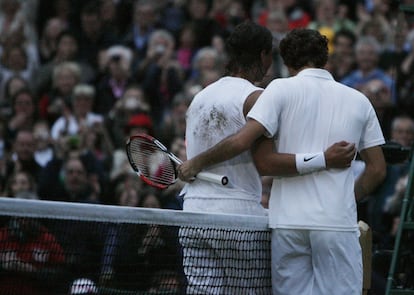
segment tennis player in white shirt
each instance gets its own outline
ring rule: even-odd
[[[262,135],[272,138],[277,135],[277,142],[266,141],[256,146],[254,156],[257,169],[263,175],[280,175],[280,161],[273,152],[275,143],[279,153],[295,154],[296,170],[303,175],[274,178],[269,205],[269,222],[272,229],[272,282],[273,294],[330,295],[353,295],[362,293],[362,256],[358,238],[356,200],[366,195],[381,183],[385,176],[385,162],[380,145],[385,142],[374,110],[368,99],[361,93],[335,81],[329,72],[323,69],[328,59],[327,39],[315,30],[298,29],[290,32],[280,43],[281,56],[293,77],[282,79],[276,79],[269,84],[250,111],[245,126],[238,132],[197,156],[191,157],[179,167],[179,177],[185,181],[191,181],[192,177],[203,169],[232,158],[252,147],[254,142]],[[331,144],[342,140],[355,143],[366,168],[356,181],[351,169],[314,169],[325,162],[323,150]]]

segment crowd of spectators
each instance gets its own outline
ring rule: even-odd
[[[124,151],[126,138],[138,132],[146,132],[158,138],[184,160],[185,156],[184,134],[186,109],[196,93],[225,74],[226,51],[223,42],[235,26],[245,20],[251,20],[269,28],[274,38],[274,62],[265,79],[258,85],[264,87],[274,78],[287,77],[288,73],[278,53],[278,43],[289,30],[306,27],[318,30],[329,39],[330,56],[327,68],[337,80],[366,94],[376,110],[386,139],[411,147],[414,141],[414,1],[381,0],[158,0],[0,0],[0,192],[6,197],[131,206],[143,206],[180,209],[178,196],[181,184],[149,196],[145,186],[132,172]],[[372,226],[381,247],[389,247],[398,217],[398,197],[405,188],[407,175],[407,163],[388,166],[390,176],[374,197],[360,205],[359,215]]]

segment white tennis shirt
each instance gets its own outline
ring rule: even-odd
[[[367,97],[356,90],[336,82],[328,71],[320,69],[305,69],[294,77],[273,80],[267,87],[247,116],[259,122],[266,128],[269,136],[277,136],[278,151],[284,153],[299,153],[320,152],[326,150],[331,144],[344,140],[356,144],[358,151],[384,143],[383,135],[375,112]],[[306,175],[294,177],[274,178],[269,205],[269,222],[271,228],[280,228],[334,230],[348,231],[357,229],[357,213],[354,192],[354,177],[352,169],[331,169]]]
[[[245,125],[246,121],[243,111],[243,106],[247,97],[253,92],[262,89],[255,86],[245,79],[227,76],[222,78],[206,87],[195,96],[187,111],[186,131],[187,157],[191,158],[213,146],[226,137],[236,133]],[[261,197],[261,180],[252,160],[250,151],[247,151],[229,160],[207,168],[205,171],[228,176],[232,188],[226,187],[198,179],[187,185],[184,201],[184,211],[198,211],[201,207],[202,211],[247,214],[263,214],[263,209],[259,202]],[[203,207],[203,200],[214,200]],[[251,201],[250,206],[244,201]]]

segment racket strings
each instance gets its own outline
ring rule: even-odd
[[[133,163],[141,175],[145,177],[149,180],[158,184],[165,185],[169,185],[176,180],[176,173],[174,164],[166,153],[163,151],[155,144],[151,141],[147,141],[143,139],[137,139],[130,141],[130,151],[131,159]]]

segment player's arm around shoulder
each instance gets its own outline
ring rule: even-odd
[[[296,167],[295,154],[277,153],[274,139],[261,136],[254,144],[252,148],[252,154],[255,165],[260,175],[265,176],[292,176],[298,174]]]
[[[365,169],[361,174],[356,181],[355,186],[355,196],[357,201],[365,197],[375,189],[379,185],[382,183],[386,176],[386,164],[382,149],[380,146],[375,146],[360,151],[360,158],[364,161],[365,165]]]
[[[232,158],[251,148],[255,140],[265,133],[265,128],[260,123],[253,119],[248,119],[245,125],[236,133],[225,138],[212,147],[198,155],[184,162],[178,166],[178,175],[181,180],[189,182],[198,172],[205,168]]]
[[[337,142],[328,147],[323,153],[298,154],[298,155],[286,153],[277,153],[274,139],[268,138],[263,136],[257,140],[253,146],[252,153],[255,165],[259,173],[264,176],[293,176],[301,174],[305,174],[327,169],[335,168],[338,169],[345,169],[350,167],[356,152],[355,144],[344,141]],[[303,169],[298,169],[299,165]]]

